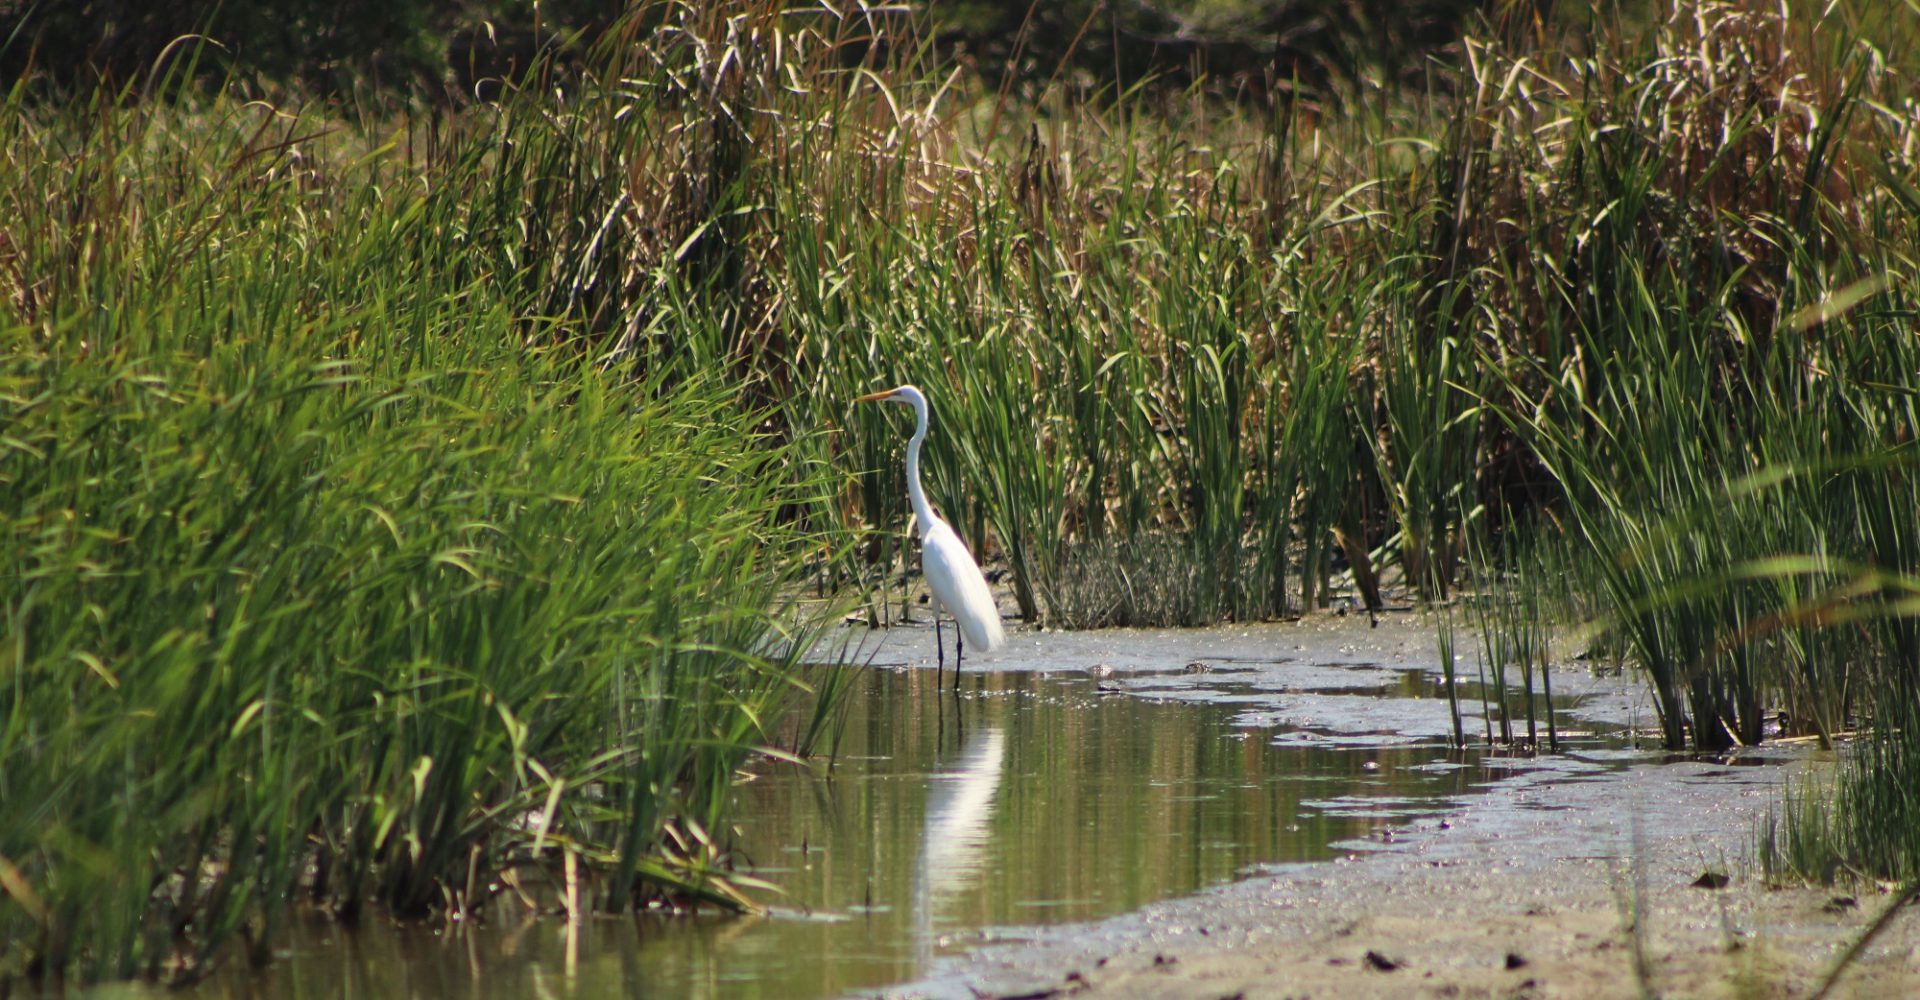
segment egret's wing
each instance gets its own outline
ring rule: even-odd
[[[961,539],[945,522],[935,519],[923,536],[922,549],[923,572],[935,599],[958,623],[968,643],[979,651],[990,651],[1005,641],[998,610],[985,578]]]

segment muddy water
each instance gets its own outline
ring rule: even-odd
[[[996,656],[968,675],[958,695],[941,691],[898,643],[858,669],[847,722],[832,768],[761,764],[740,787],[736,841],[742,870],[779,888],[767,918],[603,918],[578,924],[501,905],[479,926],[370,927],[349,934],[320,921],[293,928],[266,974],[217,976],[186,996],[502,997],[530,996],[827,997],[916,979],[944,958],[1042,926],[1109,917],[1276,864],[1314,860],[1419,836],[1460,800],[1511,773],[1516,763],[1447,749],[1444,707],[1427,676],[1402,664],[1336,660],[1329,650],[1302,650],[1298,658],[1239,656],[1227,636],[1204,662],[1169,656],[1151,636],[1136,636],[1140,650],[1077,648],[1071,637],[1039,637],[1056,658]],[[1090,671],[1097,654],[1117,658]]]

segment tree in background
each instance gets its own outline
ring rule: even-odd
[[[64,3],[26,1],[0,4],[0,37],[9,40],[0,54],[0,72],[12,81],[27,73],[61,86],[90,86],[97,78],[121,85],[139,81],[171,54],[192,50],[174,43],[183,36],[200,35],[217,44],[197,49],[202,70],[266,78],[330,92],[362,79],[379,87],[414,88],[432,79],[444,59],[433,37],[467,6],[452,0],[262,0],[258,2],[158,3],[147,0],[70,0]]]
[[[1419,55],[1453,43],[1475,12],[1546,7],[1552,0],[1070,0],[1036,3],[1027,0],[963,0],[935,5],[930,11],[941,43],[985,73],[1045,83],[1059,67],[1072,67],[1093,83],[1128,86],[1151,76],[1183,87],[1204,76],[1232,87],[1263,89],[1294,79],[1312,89],[1368,73],[1417,75],[1423,71]]]
[[[171,55],[193,54],[203,77],[260,80],[329,95],[365,87],[433,98],[470,98],[482,80],[511,79],[528,66],[539,49],[562,39],[592,39],[626,13],[667,6],[660,0],[236,0],[230,2],[158,3],[148,0],[0,0],[0,73],[10,82],[26,74],[60,87],[89,86],[98,78],[122,85],[139,81]],[[1180,87],[1205,77],[1235,88],[1264,89],[1292,79],[1314,89],[1339,78],[1422,73],[1420,54],[1451,44],[1476,11],[1544,8],[1548,0],[955,0],[918,6],[917,15],[938,45],[978,71],[1008,82],[1041,85],[1071,70],[1070,83],[1127,87],[1149,77]],[[176,40],[197,34],[214,42],[210,47],[176,46]]]

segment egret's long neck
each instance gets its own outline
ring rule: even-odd
[[[916,401],[914,407],[917,419],[916,428],[907,448],[906,471],[910,499],[922,537],[933,524],[934,515],[921,485],[920,468],[920,456],[922,445],[928,429],[929,418],[928,409],[923,402]]]

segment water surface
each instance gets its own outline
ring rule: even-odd
[[[217,975],[186,996],[471,997],[827,997],[916,979],[939,957],[1043,925],[1099,919],[1229,880],[1265,865],[1325,859],[1438,821],[1452,799],[1505,774],[1502,765],[1434,739],[1332,740],[1294,723],[1299,713],[1251,711],[1227,677],[1211,677],[1213,698],[1154,698],[1152,686],[1179,687],[1176,676],[1131,679],[1138,693],[1120,693],[1116,683],[1060,673],[1002,672],[968,675],[959,695],[937,690],[931,671],[858,667],[845,730],[830,768],[759,762],[738,788],[737,859],[742,870],[779,887],[769,917],[603,917],[575,924],[502,902],[480,923],[365,927],[350,934],[320,919],[296,922],[267,973]],[[1411,679],[1402,694],[1432,696]]]

